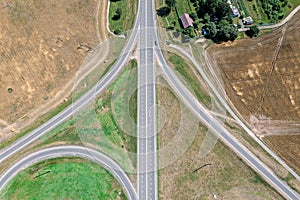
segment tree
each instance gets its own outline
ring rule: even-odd
[[[216,36],[217,32],[217,28],[214,22],[208,22],[208,24],[207,22],[203,28],[205,29],[205,30],[207,34],[206,37],[209,38],[214,38]]]
[[[230,8],[229,7],[227,3],[226,5],[226,1],[222,0],[198,0],[198,7],[196,7],[196,10],[199,17],[203,18],[206,13],[209,15],[214,15],[221,19],[225,16],[231,14]]]
[[[171,8],[175,7],[176,3],[176,0],[165,0],[166,5],[170,8]]]
[[[206,14],[205,12],[204,18],[203,16],[204,23],[210,22],[210,17],[207,12]]]
[[[213,40],[217,42],[226,41],[233,41],[237,38],[238,34],[238,29],[233,24],[229,24],[227,21],[223,20],[221,20],[217,27],[218,31],[216,35],[213,39]]]
[[[259,33],[260,30],[259,29],[257,26],[251,26],[249,30],[246,31],[246,35],[252,38],[253,37],[257,37]]]
[[[196,36],[195,33],[194,28],[193,27],[189,27],[185,29],[184,29],[182,33],[192,38]]]
[[[199,23],[200,22],[197,21],[193,22],[193,26],[195,30],[198,30],[199,28]]]
[[[119,20],[122,14],[122,9],[121,8],[117,8],[116,12],[112,18],[114,20]]]
[[[169,7],[165,6],[166,7],[162,7],[157,10],[157,15],[161,17],[165,17],[169,15],[170,11],[171,11]]]
[[[117,29],[115,31],[114,29],[114,34],[118,35],[121,34],[121,30]]]
[[[192,13],[188,15],[195,21],[197,18],[198,20],[198,17],[196,13]]]

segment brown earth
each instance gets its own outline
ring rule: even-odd
[[[88,53],[86,47],[94,47],[102,40],[106,39],[105,18],[107,1],[88,0],[84,1],[79,0],[45,1],[23,0],[6,0],[0,10],[0,31],[0,41],[1,45],[0,54],[0,94],[0,138],[6,137],[12,127],[18,131],[21,130],[28,125],[40,115],[50,111],[63,102],[64,98],[70,95],[73,84],[71,80],[74,78],[84,59]]]
[[[300,12],[298,12],[288,24],[282,28],[274,31],[270,34],[254,39],[248,39],[237,41],[233,43],[227,43],[220,45],[213,45],[208,51],[210,58],[214,59],[220,69],[227,93],[234,104],[240,112],[246,119],[250,120],[250,115],[254,115],[258,118],[270,118],[274,120],[299,120],[300,118],[300,23]],[[279,41],[282,36],[282,45]],[[281,33],[286,29],[285,33]]]
[[[258,38],[241,40],[230,43],[226,43],[219,45],[213,45],[207,50],[208,54],[208,58],[215,72],[222,80],[224,84],[224,88],[231,102],[248,123],[250,124],[257,135],[261,136],[265,142],[300,174],[299,162],[300,158],[299,140],[300,134],[299,124],[300,124],[300,24],[300,11],[287,23],[280,28]]]
[[[271,146],[274,151],[281,157],[283,158],[285,162],[291,166],[298,172],[300,172],[300,134],[296,135],[280,135],[268,136],[264,137],[264,141],[270,146]]]

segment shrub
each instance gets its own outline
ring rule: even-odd
[[[7,89],[9,93],[12,93],[13,91],[13,89],[11,88],[9,88]]]

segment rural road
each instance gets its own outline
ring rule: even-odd
[[[262,30],[265,29],[270,29],[277,28],[283,25],[291,19],[300,9],[300,5],[296,7],[285,19],[280,22],[276,24],[263,26],[258,25],[258,28]],[[251,28],[241,28],[237,30],[240,32],[244,32],[250,29]]]
[[[133,186],[129,178],[122,168],[114,161],[106,155],[95,150],[89,148],[78,146],[57,146],[49,148],[40,150],[27,156],[15,164],[2,174],[0,178],[0,190],[2,190],[5,186],[12,178],[16,176],[17,173],[26,168],[38,162],[53,158],[66,157],[79,157],[87,159],[100,165],[110,172],[119,182],[122,186],[126,193],[128,198],[132,200],[137,200],[137,195]]]

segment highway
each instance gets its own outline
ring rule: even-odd
[[[138,68],[138,146],[138,198],[142,200],[147,199],[158,199],[157,188],[157,172],[156,143],[156,129],[155,84],[155,77],[154,54],[160,64],[168,82],[177,94],[190,109],[204,124],[218,135],[222,140],[226,144],[242,158],[247,163],[264,178],[287,199],[300,199],[299,195],[281,180],[265,165],[232,136],[212,115],[208,112],[186,88],[167,65],[160,48],[159,43],[155,46],[155,41],[159,41],[156,28],[154,1],[148,0],[139,0],[138,12],[133,31],[124,50],[117,61],[108,73],[91,89],[79,99],[60,113],[42,125],[0,152],[0,161],[1,163],[6,159],[19,151],[23,148],[67,119],[86,105],[107,88],[107,87],[118,75],[122,70],[128,59],[129,56],[138,38],[138,55],[139,53]],[[14,168],[10,168],[8,172],[16,174],[21,165]],[[110,167],[115,167],[107,159],[103,162]],[[123,188],[130,188],[129,183],[124,182]],[[57,156],[64,155],[64,151],[58,151]],[[2,178],[7,176],[5,173],[1,178],[0,185],[2,182]],[[49,158],[46,153],[44,155],[45,159]],[[128,193],[129,197],[133,197],[134,195]],[[120,172],[124,173],[120,168]],[[74,156],[78,155],[75,152]]]
[[[154,50],[155,43],[154,40],[153,30],[155,19],[153,14],[154,6],[154,1],[150,0],[140,1],[140,28],[138,46],[138,119],[138,155],[137,166],[138,170],[137,179],[138,195],[139,199],[148,200],[158,199],[157,188],[157,171],[156,167],[157,163],[156,146],[156,110],[155,79]]]
[[[137,200],[137,195],[133,186],[129,178],[122,168],[114,161],[106,155],[95,150],[89,148],[78,146],[57,146],[38,151],[27,156],[15,164],[2,174],[0,178],[0,190],[2,190],[7,183],[20,171],[38,162],[53,158],[64,157],[79,157],[87,159],[100,165],[110,172],[119,182],[122,186],[126,193],[128,198],[132,200]]]

